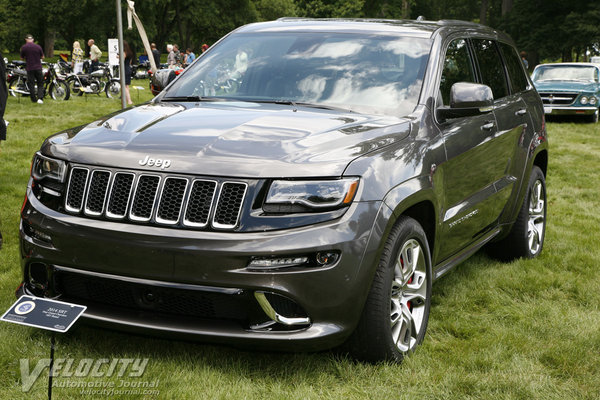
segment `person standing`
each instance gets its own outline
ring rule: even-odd
[[[168,68],[172,69],[175,68],[176,64],[176,56],[173,49],[174,48],[173,45],[169,44],[167,44],[166,48],[168,53],[167,60]]]
[[[0,52],[0,141],[6,140],[6,124],[4,119],[4,115],[8,96],[5,75],[6,77],[6,68],[2,54]]]
[[[73,44],[72,59],[72,65],[73,73],[76,74],[81,73],[83,70],[83,64],[84,52],[81,48],[79,41],[75,41]]]
[[[529,71],[529,64],[527,58],[527,54],[525,51],[521,51],[520,53],[521,59],[526,70]]]
[[[89,39],[88,44],[89,47],[90,45],[90,58],[91,64],[90,69],[90,73],[94,71],[99,69],[99,60],[102,54],[102,51],[95,44],[95,43],[94,39]]]
[[[8,96],[5,77],[6,75],[6,69],[3,56],[0,52],[0,143],[2,140],[6,140],[6,126],[4,118],[4,114],[6,106]],[[0,231],[0,250],[2,247],[3,239]]]
[[[187,48],[186,51],[185,60],[185,64],[186,66],[190,64],[194,61],[196,57],[191,48]]]
[[[151,47],[152,55],[154,59],[156,66],[157,69],[160,69],[160,52],[158,51],[155,43],[151,43]]]
[[[43,49],[39,45],[34,43],[34,37],[30,34],[26,34],[25,39],[26,43],[21,47],[20,54],[21,58],[26,61],[27,81],[29,89],[31,101],[39,104],[43,104],[44,91],[42,65],[41,61],[44,57]],[[36,93],[35,86],[37,83],[37,91]]]
[[[173,44],[173,50],[175,61],[175,66],[177,67],[181,67],[182,63],[182,57],[181,53],[177,44]]]
[[[130,89],[132,73],[132,62],[135,56],[132,50],[127,41],[124,40],[123,43],[124,53],[123,51],[124,59],[124,65],[125,87],[125,92],[127,105],[132,105],[133,103],[131,99],[130,93]]]

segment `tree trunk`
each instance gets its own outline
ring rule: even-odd
[[[45,33],[44,44],[44,53],[45,57],[54,57],[54,47],[56,35],[56,32],[52,30],[51,32],[50,30]]]
[[[513,0],[502,0],[501,11],[501,15],[504,16],[509,13],[512,9],[513,5]]]
[[[404,19],[408,19],[410,16],[410,0],[402,0],[402,18]]]
[[[488,0],[482,0],[481,4],[480,17],[480,23],[485,25],[486,23],[487,25],[487,17],[488,5]]]

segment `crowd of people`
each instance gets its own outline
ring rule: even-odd
[[[35,43],[32,35],[28,34],[25,37],[25,44],[21,47],[20,56],[26,62],[27,80],[32,103],[43,104],[44,92],[42,62],[45,56],[42,47]],[[177,44],[169,44],[166,46],[167,54],[166,67],[173,69],[184,68],[191,64],[197,57],[190,46],[183,53]],[[125,93],[127,104],[132,105],[129,87],[131,83],[132,73],[132,66],[135,62],[135,54],[129,44],[124,40],[122,55],[125,61]],[[74,41],[71,56],[71,66],[73,73],[78,74],[83,73],[86,57],[79,41]],[[95,43],[95,39],[89,39],[87,43],[89,50],[89,73],[99,69],[99,64],[103,53]],[[151,52],[157,68],[161,68],[161,55],[155,43],[151,43]],[[202,52],[206,51],[209,46],[204,43],[201,48]],[[4,127],[0,126],[0,140],[2,140]],[[37,86],[37,91],[33,89]]]

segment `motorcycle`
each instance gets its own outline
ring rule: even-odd
[[[71,73],[67,75],[66,81],[71,91],[81,97],[84,93],[95,94],[99,94],[104,89],[100,78],[105,74],[101,69],[90,73],[83,73],[75,74]],[[85,64],[90,62],[86,61],[84,64],[84,70],[87,70]]]
[[[55,100],[68,100],[70,97],[70,91],[69,87],[63,78],[58,75],[56,69],[58,68],[56,64],[42,63],[46,67],[44,70],[44,96],[49,93],[51,98]],[[30,92],[27,82],[27,73],[25,69],[25,62],[19,61],[13,61],[8,73],[7,80],[8,92],[15,97],[29,96]]]

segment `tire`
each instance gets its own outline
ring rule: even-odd
[[[68,85],[63,81],[59,81],[51,84],[49,90],[51,98],[55,100],[68,100],[70,97],[70,90]]]
[[[393,227],[385,244],[359,324],[345,345],[352,356],[360,360],[371,362],[390,361],[401,362],[404,357],[412,353],[424,338],[428,322],[431,302],[432,269],[430,253],[426,236],[418,222],[409,217],[401,217]]]
[[[81,89],[81,85],[79,81],[75,78],[71,76],[66,79],[66,83],[69,87],[70,91],[73,95],[83,96],[83,92]]]
[[[8,92],[14,97],[18,97],[29,96],[29,90],[27,86],[26,80],[21,77],[22,76],[18,76],[12,79],[8,84]],[[26,91],[28,93],[22,93]]]
[[[113,80],[112,80],[106,85],[105,89],[105,93],[108,98],[119,98],[121,95],[121,85],[119,81],[115,79]]]
[[[520,257],[527,258],[533,258],[540,254],[542,250],[545,237],[546,217],[547,206],[545,178],[543,172],[539,167],[534,165],[531,172],[525,197],[516,220],[508,236],[497,242],[489,244],[488,253],[492,256],[503,261],[509,261]]]

